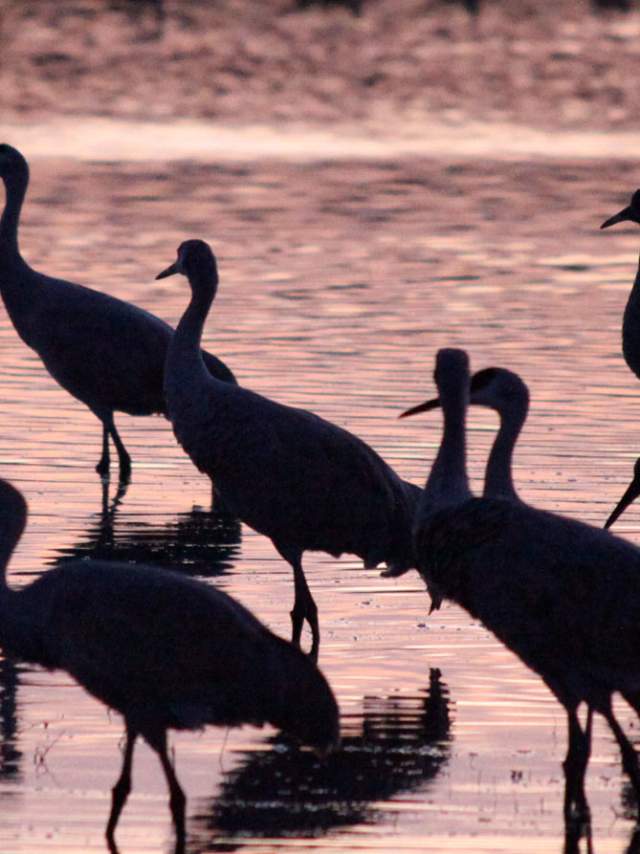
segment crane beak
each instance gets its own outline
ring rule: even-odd
[[[155,278],[156,280],[165,278],[176,274],[180,272],[178,261],[174,262],[174,263],[158,274],[157,274]]]
[[[634,479],[630,484],[617,505],[614,509],[605,523],[604,528],[608,529],[634,501],[640,494],[640,481],[634,478]]]
[[[432,410],[440,407],[440,399],[436,398],[428,401],[406,410],[397,417],[404,418],[423,412]]]
[[[617,223],[627,221],[636,221],[632,214],[631,207],[628,206],[601,224],[600,228],[603,229],[607,228]]]

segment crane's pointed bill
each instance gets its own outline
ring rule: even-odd
[[[404,418],[423,412],[435,409],[440,407],[440,399],[436,398],[423,403],[406,410],[397,417]]]
[[[603,229],[607,228],[617,223],[627,221],[633,221],[631,207],[627,206],[622,210],[602,223],[601,227],[599,228]]]
[[[178,265],[178,261],[174,262],[174,263],[158,274],[157,274],[155,278],[156,280],[165,278],[178,273],[179,272]]]
[[[636,499],[640,494],[640,483],[635,478],[630,484],[617,505],[614,509],[605,523],[604,528],[608,529]]]

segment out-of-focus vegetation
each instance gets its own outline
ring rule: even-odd
[[[492,122],[511,121],[554,127],[633,127],[640,112],[640,88],[636,84],[640,55],[640,0],[415,0],[84,0],[0,0],[0,88],[3,117],[37,120],[52,113],[104,115],[159,120],[194,117],[227,122],[384,123],[389,130],[398,121],[426,127],[435,119],[451,122],[473,119]]]

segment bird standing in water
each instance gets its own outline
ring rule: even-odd
[[[330,687],[312,661],[292,645],[273,634],[234,599],[211,586],[172,571],[149,566],[91,560],[68,562],[48,571],[26,587],[13,591],[6,583],[6,567],[26,525],[27,508],[21,493],[0,479],[0,645],[6,654],[52,669],[65,670],[92,695],[124,716],[126,737],[121,773],[112,791],[112,804],[106,831],[110,844],[130,789],[134,744],[140,735],[158,755],[168,786],[179,851],[185,840],[185,797],[167,753],[166,729],[199,729],[208,724],[224,726],[270,723],[323,753],[337,744],[339,733],[338,709]]]
[[[471,379],[469,389],[469,404],[490,408],[500,416],[500,426],[487,461],[483,492],[484,498],[500,498],[513,501],[521,501],[514,484],[512,470],[512,461],[514,449],[527,416],[529,404],[529,394],[527,386],[517,374],[507,369],[495,367],[490,367],[476,372]],[[435,398],[404,411],[399,417],[403,418],[441,407],[440,398]]]
[[[640,262],[624,312],[622,332],[622,347],[625,360],[631,371],[640,379]],[[640,494],[640,457],[635,465],[633,479],[626,491],[606,521],[605,528],[609,528],[624,511]],[[640,190],[636,190],[631,197],[630,204],[602,223],[601,230],[621,222],[634,222],[640,225]]]
[[[308,622],[312,632],[311,655],[317,658],[320,636],[316,607],[303,571],[302,556],[305,550],[325,551],[336,557],[343,553],[357,554],[369,569],[384,561],[398,574],[414,566],[410,526],[420,489],[400,479],[375,451],[357,437],[307,411],[283,405],[244,388],[220,382],[206,371],[200,353],[201,332],[218,287],[217,263],[209,246],[201,240],[190,240],[180,244],[177,261],[156,276],[160,279],[180,272],[188,278],[193,296],[179,323],[168,352],[165,379],[167,409],[177,439],[197,467],[215,481],[230,511],[251,527],[269,537],[280,554],[291,565],[294,574],[295,598],[292,614],[292,640],[299,645],[304,620]]]
[[[446,596],[478,619],[544,681],[567,712],[569,741],[564,767],[566,781],[564,809],[566,820],[589,815],[583,783],[591,749],[591,724],[593,710],[605,717],[620,747],[623,767],[640,802],[640,773],[637,754],[613,714],[611,696],[618,691],[640,716],[640,665],[636,651],[640,648],[640,549],[604,531],[568,518],[532,508],[520,501],[472,497],[468,486],[465,455],[465,418],[469,392],[468,359],[463,351],[449,350],[439,352],[435,374],[445,419],[443,439],[423,494],[415,525],[416,558],[421,572]],[[582,728],[576,711],[583,702],[588,708],[586,727]]]
[[[36,352],[51,375],[64,389],[87,406],[103,424],[102,454],[96,469],[100,475],[108,475],[110,466],[109,437],[113,440],[118,456],[121,480],[129,480],[131,460],[115,426],[114,412],[119,411],[134,415],[166,414],[162,387],[165,358],[173,330],[168,324],[137,306],[100,292],[37,272],[30,267],[20,253],[18,242],[19,219],[29,180],[28,164],[20,152],[6,144],[0,144],[0,175],[5,187],[6,201],[0,222],[0,292],[11,320],[21,339]],[[206,369],[220,381],[235,383],[234,376],[222,361],[205,352],[202,356]]]

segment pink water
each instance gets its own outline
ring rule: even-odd
[[[227,361],[243,384],[282,401],[307,407],[364,437],[407,479],[422,483],[441,434],[438,414],[398,423],[396,414],[432,393],[433,354],[443,344],[466,347],[476,368],[501,363],[521,372],[531,387],[532,411],[517,454],[517,483],[528,501],[601,525],[620,494],[640,450],[640,388],[620,357],[620,317],[635,270],[638,236],[631,227],[599,233],[599,223],[626,203],[634,173],[626,160],[597,159],[586,138],[561,159],[496,158],[490,143],[482,153],[377,153],[373,159],[310,156],[300,135],[301,154],[279,160],[242,145],[239,161],[172,159],[107,160],[94,148],[46,155],[42,137],[29,137],[33,182],[24,210],[22,249],[34,267],[132,300],[175,323],[187,299],[185,280],[153,281],[182,239],[196,235],[210,241],[219,257],[222,286],[206,331],[206,346]],[[174,735],[178,774],[188,795],[189,852],[232,850],[559,852],[565,847],[562,806],[565,725],[563,713],[543,685],[466,614],[451,604],[427,619],[428,599],[416,574],[390,581],[363,570],[356,559],[309,554],[304,563],[319,608],[323,633],[320,664],[336,691],[344,718],[345,752],[324,770],[271,744],[270,732],[253,729]],[[103,514],[100,481],[93,470],[101,445],[96,419],[56,385],[17,337],[3,309],[0,313],[1,353],[0,474],[21,487],[31,506],[28,529],[11,565],[11,583],[20,584],[68,554],[183,563],[240,599],[275,630],[288,635],[292,574],[264,537],[208,514],[209,486],[179,450],[165,421],[119,416],[117,424],[134,460],[133,482],[113,513]],[[104,852],[103,830],[120,759],[121,722],[62,675],[5,665],[0,672],[0,850],[5,854]],[[598,721],[588,781],[595,851],[627,851],[633,828],[615,743]],[[171,851],[172,837],[165,787],[155,757],[142,745],[135,756],[134,787],[117,835],[122,853]],[[470,470],[478,487],[496,421],[489,412],[471,414]],[[638,540],[639,508],[630,510],[617,531]],[[621,721],[632,734],[639,724],[621,707]],[[17,129],[8,141],[21,145]]]

